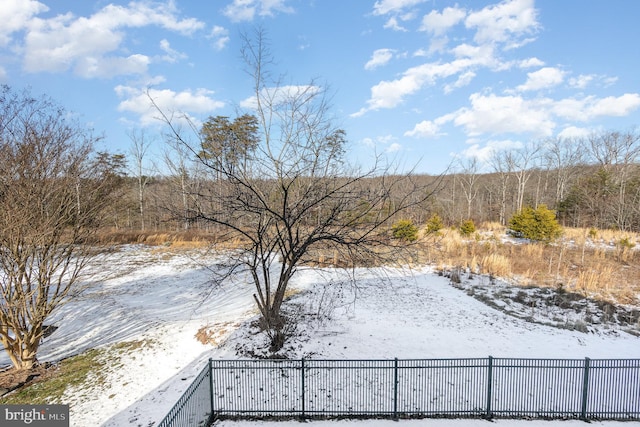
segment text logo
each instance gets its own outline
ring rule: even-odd
[[[57,427],[69,427],[69,405],[0,405],[0,426],[18,426]]]

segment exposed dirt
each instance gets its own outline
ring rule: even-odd
[[[603,333],[612,333],[625,332],[640,337],[640,309],[636,306],[616,304],[607,301],[590,298],[575,292],[570,292],[561,287],[555,288],[530,286],[522,287],[484,276],[474,276],[464,272],[449,271],[442,273],[451,279],[451,284],[478,300],[505,313],[531,322],[588,333],[598,332]]]
[[[17,389],[43,381],[54,376],[58,370],[58,366],[54,364],[41,364],[31,370],[18,370],[12,367],[0,372],[0,397],[1,397]]]

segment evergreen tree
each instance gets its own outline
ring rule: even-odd
[[[435,214],[431,216],[431,218],[427,221],[426,228],[426,233],[431,234],[439,232],[444,226],[442,219],[438,214]]]
[[[405,241],[409,242],[413,242],[417,240],[418,236],[418,229],[411,220],[405,219],[400,220],[393,224],[392,229],[392,233],[394,238]]]
[[[459,228],[461,235],[466,236],[464,237],[469,236],[475,232],[476,228],[474,222],[470,219],[469,219],[462,222]]]
[[[546,205],[540,205],[536,210],[531,207],[526,207],[518,213],[513,215],[509,222],[510,234],[536,241],[548,242],[557,239],[561,234],[561,228],[556,219],[555,211],[548,209]]]

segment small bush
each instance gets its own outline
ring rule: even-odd
[[[392,233],[394,238],[405,241],[409,242],[413,242],[417,240],[418,236],[418,229],[411,220],[404,219],[396,222],[392,227]]]
[[[430,234],[438,233],[444,226],[443,222],[441,218],[438,214],[435,214],[431,216],[431,218],[427,221],[426,226],[426,231],[429,235]]]
[[[476,228],[474,222],[470,219],[469,219],[462,222],[459,228],[459,232],[464,236],[469,236],[475,232]]]
[[[623,237],[618,241],[616,245],[620,248],[623,249],[631,249],[635,247],[635,243],[633,243],[629,237]]]
[[[509,221],[509,233],[517,237],[523,237],[534,241],[549,242],[558,238],[561,234],[561,228],[556,219],[555,211],[549,209],[544,205],[540,205],[536,210],[531,207],[527,207],[518,213],[514,214]]]

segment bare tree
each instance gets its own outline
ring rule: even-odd
[[[468,159],[466,162],[460,161],[461,173],[460,178],[460,182],[467,204],[467,211],[466,218],[470,220],[471,216],[472,204],[478,193],[477,182],[479,175],[478,176],[479,167],[477,158]]]
[[[17,94],[5,85],[0,92],[0,243],[0,341],[16,369],[30,369],[36,364],[38,349],[43,335],[45,322],[54,310],[74,295],[81,271],[93,252],[86,243],[100,222],[101,214],[118,179],[107,154],[92,158],[92,144],[96,139],[86,130],[68,120],[65,111],[46,98],[35,99],[27,92]]]
[[[534,172],[535,163],[538,159],[541,146],[538,141],[530,141],[515,151],[512,157],[515,174],[518,183],[517,188],[517,200],[516,211],[520,212],[523,208],[524,202],[524,197],[527,183]]]
[[[628,195],[627,188],[633,170],[637,165],[640,154],[640,133],[634,130],[622,133],[613,131],[594,133],[588,137],[590,152],[600,166],[614,178],[618,193],[617,199],[610,208],[611,223],[621,230],[628,230],[631,220],[631,215],[634,209],[630,202],[634,199]]]
[[[143,232],[145,229],[145,191],[150,179],[150,176],[145,164],[145,160],[151,141],[146,135],[143,130],[137,131],[132,129],[128,134],[132,144],[130,150],[134,160],[134,170],[137,183],[137,193],[138,209],[140,217],[140,227]]]
[[[170,173],[170,180],[172,189],[177,189],[179,203],[179,207],[174,206],[174,201],[175,197],[171,197],[166,206],[176,219],[180,221],[182,230],[187,230],[191,227],[193,206],[192,200],[197,198],[197,193],[195,185],[195,178],[197,166],[193,164],[193,153],[188,145],[183,140],[176,138],[171,135],[166,135],[165,140],[168,148],[165,152],[164,157],[165,163]]]
[[[335,259],[346,264],[355,264],[388,254],[393,244],[388,235],[388,222],[399,213],[426,200],[433,193],[431,188],[419,187],[411,174],[391,174],[388,168],[375,167],[366,171],[349,167],[345,161],[346,135],[331,119],[326,90],[315,81],[302,85],[284,85],[269,78],[268,70],[271,60],[264,32],[258,29],[252,36],[244,35],[242,54],[253,81],[252,113],[257,119],[257,136],[255,148],[246,152],[246,165],[240,168],[214,155],[216,151],[224,154],[225,150],[210,150],[203,156],[201,147],[190,148],[210,173],[213,185],[199,195],[198,209],[191,212],[194,218],[214,223],[226,231],[235,242],[233,271],[243,267],[252,277],[256,291],[254,295],[265,328],[271,339],[272,350],[276,351],[283,345],[285,337],[283,329],[287,321],[281,310],[290,281],[298,268],[320,252],[340,253]],[[172,126],[176,139],[188,143]]]
[[[499,221],[501,225],[506,225],[506,209],[508,189],[509,180],[513,172],[514,166],[513,154],[509,151],[494,151],[490,159],[490,163],[493,169],[498,175],[500,186],[500,198]]]
[[[585,159],[584,152],[585,148],[583,140],[572,138],[560,138],[559,137],[545,141],[544,148],[544,158],[548,170],[554,171],[556,187],[555,196],[555,206],[557,206],[564,197],[571,179],[577,172],[577,167],[583,163]]]

